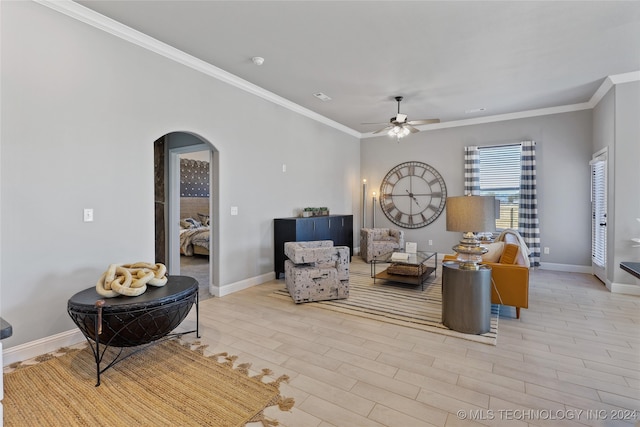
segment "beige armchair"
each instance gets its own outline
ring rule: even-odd
[[[293,242],[285,242],[284,247],[285,254],[288,258],[285,262],[285,281],[287,289],[295,303],[349,298],[349,275],[350,249],[346,246],[333,246],[333,241],[327,241]]]
[[[360,234],[360,254],[364,261],[368,263],[372,261],[374,257],[378,257],[395,251],[404,249],[404,231],[398,229],[382,228],[362,228]]]

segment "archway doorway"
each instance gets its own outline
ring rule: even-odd
[[[217,151],[209,142],[199,136],[186,132],[173,132],[163,136],[154,142],[155,225],[155,242],[156,262],[161,262],[167,265],[169,274],[176,275],[180,274],[195,277],[199,282],[201,299],[207,298],[213,295],[213,289],[218,281],[218,259],[217,180],[218,173],[217,160]]]

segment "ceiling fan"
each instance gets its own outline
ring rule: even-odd
[[[386,131],[388,135],[396,138],[398,142],[402,138],[410,134],[421,131],[413,126],[428,124],[439,123],[440,119],[427,119],[407,121],[407,115],[400,113],[400,103],[403,99],[403,96],[396,96],[395,99],[398,104],[398,111],[396,116],[390,119],[389,125],[373,132],[373,134],[378,134]],[[367,124],[381,124],[379,123],[364,123]]]

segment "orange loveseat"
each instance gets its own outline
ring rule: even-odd
[[[506,230],[497,238],[495,243],[485,244],[490,250],[484,255],[482,264],[492,267],[492,278],[491,303],[499,304],[516,307],[516,318],[520,318],[520,308],[528,308],[529,273],[528,250],[516,230]],[[443,261],[456,261],[456,255],[445,255]]]

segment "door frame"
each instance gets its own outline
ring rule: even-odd
[[[179,238],[180,202],[180,154],[201,151],[209,151],[209,209],[211,221],[210,226],[211,234],[209,257],[209,281],[207,285],[211,293],[217,282],[219,252],[218,247],[218,217],[216,208],[217,204],[216,199],[217,192],[216,188],[217,176],[213,169],[217,169],[215,150],[211,144],[203,141],[203,143],[168,149],[168,186],[167,190],[168,208],[167,265],[168,271],[174,275],[180,274],[180,242]]]
[[[589,162],[591,170],[591,175],[590,179],[591,183],[591,195],[592,237],[592,255],[594,250],[593,243],[595,228],[602,225],[598,224],[600,219],[594,217],[594,208],[595,200],[593,200],[593,165],[598,162],[604,162],[604,188],[605,224],[609,222],[607,216],[608,210],[608,148],[605,147],[592,155],[592,160]],[[604,236],[604,258],[602,267],[593,261],[593,254],[592,257],[592,273],[605,284],[607,283],[607,254],[608,238],[607,225],[603,225],[605,226]]]

